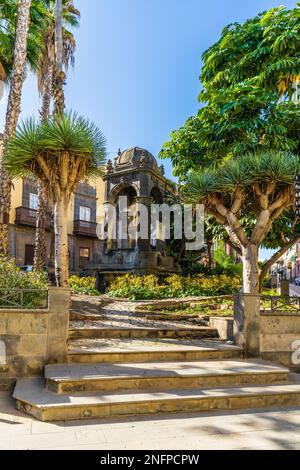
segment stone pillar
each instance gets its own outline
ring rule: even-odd
[[[244,294],[237,294],[234,298],[234,341],[236,345],[242,347],[244,350],[245,357],[260,357],[260,295]]]
[[[282,280],[280,286],[280,295],[283,296],[289,296],[290,282],[289,280]]]
[[[51,287],[49,290],[49,300],[47,341],[46,356],[46,361],[49,363],[62,363],[67,361],[67,344],[69,325],[69,312],[71,301],[71,293],[70,289],[62,288],[57,288]]]

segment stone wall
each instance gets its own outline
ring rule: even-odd
[[[6,357],[5,364],[1,360],[0,367],[0,389],[7,389],[14,383],[17,378],[39,376],[43,374],[44,365],[50,363],[61,363],[67,361],[67,344],[69,320],[70,294],[70,289],[54,288],[49,288],[48,308],[39,310],[24,310],[0,309],[0,337],[2,352],[2,356],[4,348]]]
[[[230,341],[234,340],[233,339],[233,319],[232,317],[212,316],[211,316],[209,320],[209,326],[218,330],[219,335],[220,339]]]
[[[296,345],[292,346],[295,341],[299,341],[298,349],[300,349],[300,313],[284,313],[261,313],[261,324],[260,345],[262,358],[281,363],[296,371],[300,371],[300,350],[298,355],[295,351]],[[296,363],[298,358],[299,364]]]
[[[261,300],[259,295],[244,294],[235,296],[234,313],[234,323],[233,327],[234,343],[243,348],[245,357],[258,357],[285,365],[295,371],[300,372],[300,313],[294,312],[264,311],[260,311],[260,302]]]

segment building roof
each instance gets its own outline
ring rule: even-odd
[[[137,147],[134,147],[119,153],[115,160],[116,167],[131,166],[131,165],[136,166],[142,166],[150,168],[157,168],[158,166],[157,162],[154,156],[150,152],[145,149]]]

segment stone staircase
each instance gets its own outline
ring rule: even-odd
[[[86,324],[72,325],[70,331],[68,364],[50,365],[45,367],[44,379],[26,379],[18,380],[14,393],[17,408],[43,421],[56,421],[144,414],[179,412],[194,412],[218,410],[291,406],[300,406],[300,380],[286,368],[265,361],[242,359],[243,350],[216,338],[218,332],[211,328],[199,326],[182,327],[181,325],[160,327],[143,324],[138,327],[126,326],[109,328],[96,322],[87,328]]]

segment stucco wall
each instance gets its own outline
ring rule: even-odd
[[[7,389],[14,383],[17,378],[38,376],[43,374],[44,365],[48,363],[58,363],[65,362],[67,358],[67,344],[69,317],[70,293],[69,289],[55,288],[49,288],[49,300],[47,309],[35,310],[10,310],[0,309],[0,338],[2,349],[5,348],[5,363],[0,363],[0,389]]]

